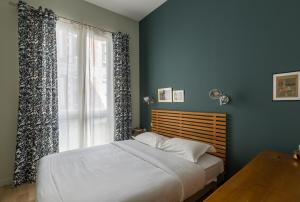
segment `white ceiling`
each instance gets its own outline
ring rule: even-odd
[[[130,18],[134,20],[139,21],[149,14],[154,10],[168,0],[84,0],[86,1],[119,14]]]

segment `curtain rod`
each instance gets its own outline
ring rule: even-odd
[[[104,32],[115,33],[112,31],[101,28],[95,26],[80,22],[81,21],[77,21],[63,16],[57,15],[57,17],[71,22],[74,23],[82,25],[91,27],[99,30]],[[17,3],[10,1],[9,0],[9,4],[13,6],[17,7]]]

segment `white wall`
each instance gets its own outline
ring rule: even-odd
[[[0,185],[7,184],[12,182],[15,154],[17,122],[18,94],[18,53],[17,12],[16,7],[9,4],[9,0],[1,0],[0,3],[0,87]],[[139,126],[139,38],[139,23],[104,9],[97,7],[82,0],[27,0],[28,3],[36,7],[40,6],[52,9],[57,14],[95,26],[114,31],[127,32],[130,36],[130,59],[132,79],[133,118],[133,127]]]

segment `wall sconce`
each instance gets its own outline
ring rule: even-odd
[[[147,96],[143,98],[144,102],[149,105],[154,103],[154,98],[150,97],[151,96]]]
[[[219,105],[221,106],[229,103],[230,102],[230,98],[220,90],[218,89],[212,89],[211,91],[210,89],[209,96],[210,98],[214,100],[219,100]]]

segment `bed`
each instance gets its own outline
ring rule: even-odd
[[[214,188],[224,171],[224,160],[226,156],[226,114],[212,113],[188,112],[164,110],[152,110],[152,130],[162,135],[170,137],[178,137],[206,142],[215,146],[218,152],[211,154],[206,154],[202,156],[198,163],[193,163],[169,153],[149,146],[141,143],[135,140],[129,140],[113,143],[106,145],[64,152],[47,156],[41,159],[39,166],[37,181],[37,201],[41,202],[78,201],[90,202],[97,201],[128,201],[132,202],[139,201],[147,202],[164,201],[195,201],[209,190]]]

